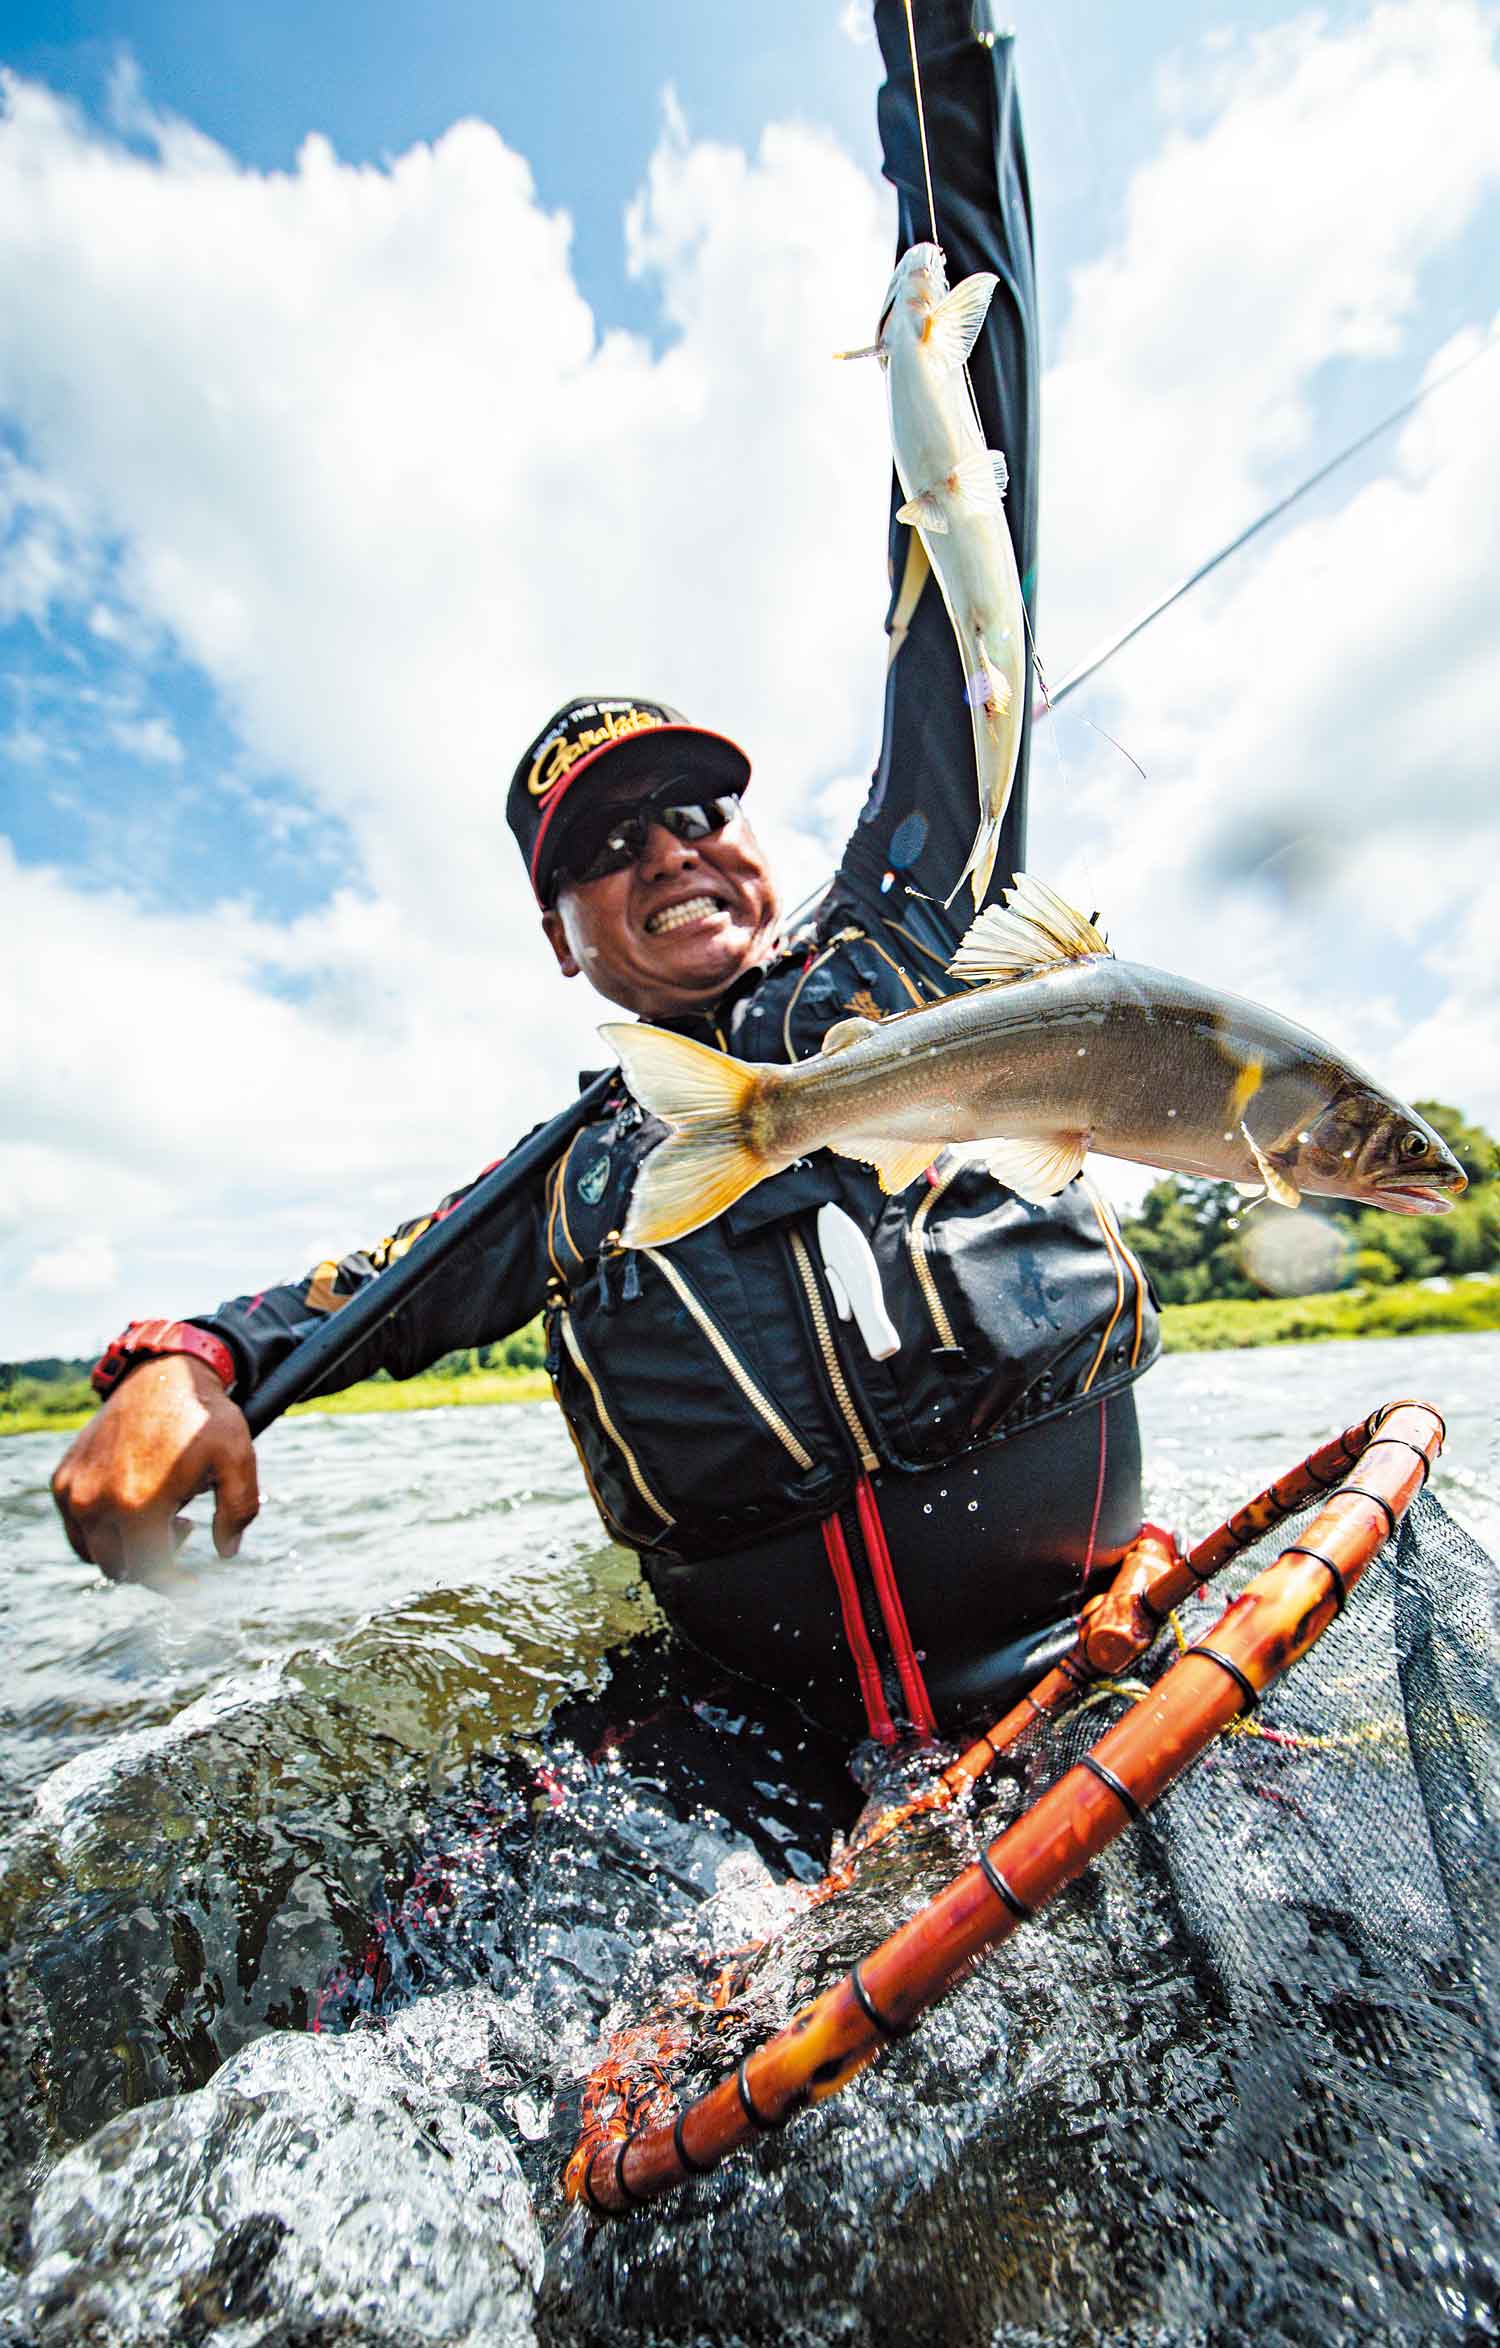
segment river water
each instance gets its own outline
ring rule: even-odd
[[[504,2341],[1180,2337],[1160,2308],[1115,2331],[1119,2291],[1083,2218],[1066,2246],[1067,2161],[1048,2172],[1048,2224],[1030,2231],[990,2176],[973,2188],[986,2225],[977,2238],[961,2209],[1002,2025],[963,1994],[924,2026],[898,2102],[884,2066],[699,2199],[696,2219],[590,2237],[554,2191],[591,2052],[640,1954],[703,1938],[702,1900],[740,1937],[785,1906],[785,1877],[812,1877],[860,1801],[838,1762],[788,1720],[752,1741],[732,1686],[691,1695],[629,1559],[603,1544],[560,1419],[545,1404],[283,1422],[261,1441],[263,1513],[238,1562],[188,1575],[169,1597],[104,1584],[70,1557],[46,1497],[57,1439],[25,1436],[0,1444],[0,1600],[7,1665],[0,1790],[8,2268],[0,2272],[0,2337],[21,2341]],[[1500,1334],[1308,1346],[1168,1359],[1140,1387],[1151,1516],[1196,1536],[1330,1433],[1398,1395],[1433,1400],[1449,1428],[1432,1492],[1488,1550],[1500,1550]],[[1065,2018],[1091,1957],[1066,1922],[1028,1963],[1056,2034],[1103,2027],[1104,1980]],[[867,2213],[879,2196],[892,2224],[917,2210],[953,2252],[937,2299],[931,2262],[872,2245]],[[626,1726],[660,1682],[687,1738]],[[907,1882],[856,1926],[845,1962],[910,1899]],[[1477,2303],[1465,2284],[1429,2336],[1463,2338]],[[1123,1873],[1098,1895],[1091,1949],[1125,1888]],[[938,1841],[928,1889],[965,1856]],[[754,1788],[752,1833],[722,1793]],[[1026,2281],[1042,2244],[1048,2290]]]

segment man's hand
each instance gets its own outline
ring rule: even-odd
[[[255,1455],[246,1419],[209,1366],[188,1355],[170,1355],[148,1360],[132,1371],[79,1433],[53,1475],[52,1490],[73,1550],[114,1580],[147,1580],[172,1558],[191,1527],[177,1512],[197,1493],[215,1490],[214,1543],[220,1557],[233,1557],[259,1508]]]

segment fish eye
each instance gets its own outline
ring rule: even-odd
[[[1400,1145],[1400,1154],[1405,1160],[1416,1162],[1429,1154],[1429,1144],[1427,1138],[1418,1131],[1410,1130],[1404,1135]]]

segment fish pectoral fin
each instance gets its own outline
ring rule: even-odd
[[[962,280],[930,314],[924,338],[941,364],[955,369],[966,364],[980,332],[999,279],[994,273],[980,272]]]
[[[1301,1194],[1288,1177],[1275,1166],[1256,1141],[1245,1122],[1241,1120],[1240,1129],[1248,1146],[1269,1196],[1284,1207],[1292,1209],[1299,1207]]]
[[[1009,481],[1008,464],[1005,456],[1001,451],[986,451],[992,470],[996,496],[1003,501],[1008,491]]]
[[[874,1169],[885,1192],[894,1193],[904,1189],[923,1174],[938,1154],[939,1146],[930,1141],[911,1142],[907,1137],[846,1135],[827,1145],[839,1154],[868,1164]]]
[[[946,486],[974,511],[999,515],[1001,511],[1006,472],[1004,459],[987,450],[979,449],[961,459],[947,478]],[[999,480],[995,471],[998,463]]]
[[[896,520],[934,535],[947,534],[949,527],[948,518],[936,489],[929,489],[910,499],[897,509]]]
[[[851,1045],[879,1032],[881,1021],[856,1014],[834,1023],[825,1033],[820,1048],[822,1055],[837,1053]]]
[[[1009,712],[1013,698],[1010,681],[991,659],[982,644],[975,647],[976,667],[966,680],[965,697],[971,708],[980,710],[993,726]]]
[[[1014,1140],[996,1138],[980,1143],[976,1152],[993,1177],[1028,1202],[1041,1204],[1055,1197],[1082,1171],[1091,1138],[1090,1133],[1061,1131]]]
[[[989,906],[975,920],[950,963],[949,974],[974,985],[1007,984],[1072,961],[1083,961],[1111,953],[1106,935],[1046,885],[1031,876],[1018,873],[1013,886],[1004,891],[1004,906]]]

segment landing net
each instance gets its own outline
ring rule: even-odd
[[[808,2339],[1117,2340],[1479,2338],[1500,2319],[1497,2130],[1500,2095],[1500,1937],[1496,1893],[1497,1656],[1495,1566],[1429,1497],[1416,1498],[1328,1633],[1048,1910],[968,1972],[949,1998],[839,2097],[571,2255],[570,2302],[640,2338],[711,2337],[718,2296],[744,2338],[747,2287],[779,2337]],[[670,2014],[671,2029],[624,2040],[618,2087],[632,2122],[686,2108],[968,1864],[1155,1688],[1179,1650],[1218,1622],[1226,1599],[1299,1534],[1287,1526],[1179,1606],[1156,1650],[1050,1722],[1038,1719],[965,1798],[928,1813],[866,1854],[839,1897],[811,1904],[730,1973],[708,1954],[685,1972],[682,1949],[654,1950],[618,2001],[622,2028]],[[781,2261],[776,2245],[811,2228],[817,2255]]]

